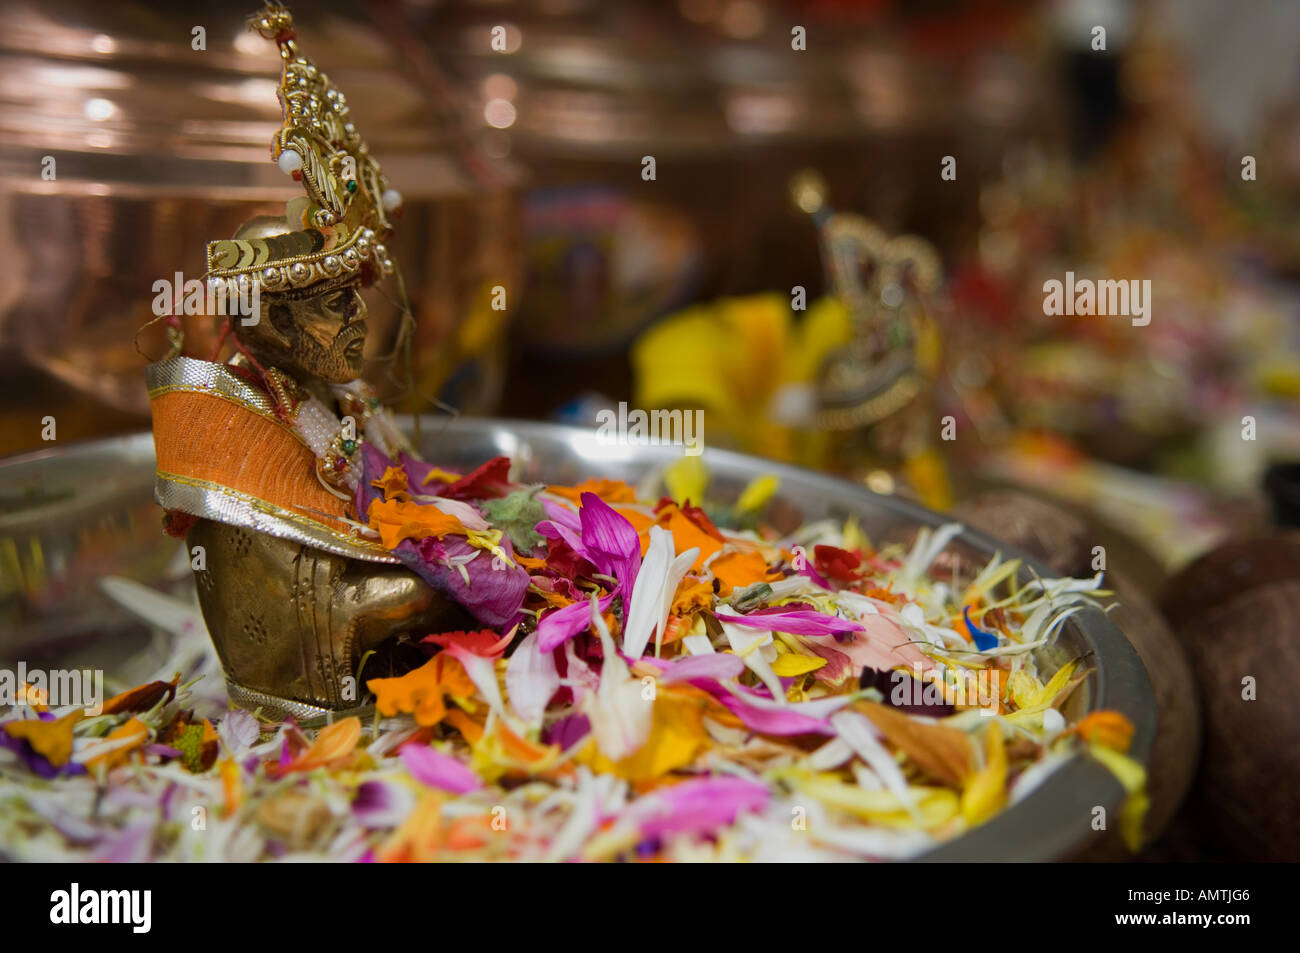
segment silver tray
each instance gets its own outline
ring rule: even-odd
[[[141,434],[50,449],[0,460],[0,666],[95,667],[130,684],[146,679],[165,658],[153,634],[105,597],[98,584],[105,575],[121,575],[178,595],[193,587],[181,547],[162,533],[160,509],[152,498],[154,456],[151,434]],[[418,443],[426,459],[448,468],[467,468],[500,454],[514,458],[522,481],[570,484],[598,475],[638,482],[651,468],[677,460],[681,448],[608,446],[591,430],[513,420],[465,419],[423,423]],[[1110,773],[1092,759],[1077,758],[1065,764],[1032,793],[989,822],[919,857],[925,861],[1040,861],[1080,857],[1103,838],[1090,825],[1096,805],[1115,818],[1125,793]],[[873,494],[858,484],[726,451],[706,450],[703,457],[711,476],[710,497],[727,503],[758,473],[773,473],[782,480],[770,520],[786,531],[809,520],[855,514],[873,542],[908,539],[920,527],[945,523],[945,517],[896,497]],[[1093,671],[1070,700],[1069,718],[1100,707],[1121,710],[1135,726],[1132,755],[1145,763],[1156,731],[1157,713],[1151,683],[1135,649],[1101,610],[1086,609],[1067,621],[1053,650],[1038,659],[1048,672],[1068,658],[1087,656]],[[981,533],[966,530],[946,550],[974,570],[996,552],[1023,556],[1026,570],[1052,577],[1050,569]]]

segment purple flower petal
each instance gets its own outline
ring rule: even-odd
[[[563,750],[567,750],[591,733],[591,726],[588,717],[584,714],[574,714],[562,718],[543,733],[542,739],[544,743],[558,746]]]
[[[109,831],[89,818],[82,817],[59,806],[57,801],[40,797],[28,799],[28,805],[34,812],[45,820],[66,839],[75,844],[84,844],[88,845],[98,843]]]
[[[260,729],[256,718],[250,713],[242,709],[229,710],[218,726],[218,734],[228,749],[237,754],[241,753],[256,744],[259,737]]]
[[[482,782],[474,772],[454,757],[441,753],[426,745],[410,743],[401,748],[400,756],[406,769],[414,779],[428,786],[457,794],[467,793],[480,787]]]
[[[686,657],[673,661],[659,677],[661,683],[666,684],[706,677],[722,680],[736,677],[745,671],[746,666],[741,658],[731,653],[715,653]]]
[[[642,834],[648,839],[660,838],[666,835],[690,833],[708,833],[733,823],[741,813],[762,811],[768,803],[769,793],[766,786],[740,778],[720,777],[685,781],[642,799],[633,809],[633,815],[637,817]]]
[[[529,584],[529,574],[519,565],[506,565],[489,553],[471,546],[463,536],[450,535],[441,539],[428,537],[419,541],[403,540],[392,552],[436,590],[464,607],[483,625],[494,628],[505,628],[518,614]],[[478,554],[464,566],[470,582],[448,562],[450,558]],[[503,537],[500,544],[506,552],[514,555],[508,537]]]
[[[591,607],[588,601],[579,601],[570,605],[548,612],[541,617],[536,632],[538,636],[538,647],[541,652],[551,652],[587,628],[591,623]],[[604,613],[612,603],[615,594],[611,593],[598,602],[599,612]]]
[[[355,503],[360,520],[365,520],[371,501],[384,498],[382,491],[372,486],[372,482],[381,479],[386,469],[395,465],[392,460],[371,444],[362,442],[361,447],[362,472],[355,493]]]
[[[864,667],[859,678],[860,688],[874,687],[881,692],[885,704],[908,713],[939,718],[953,714],[953,706],[944,701],[942,691],[934,681],[928,682],[916,679],[903,669],[883,670]]]
[[[4,731],[0,731],[0,746],[15,752],[28,769],[43,779],[51,779],[61,774],[70,775],[86,774],[86,767],[80,763],[69,762],[61,767],[54,767],[48,759],[34,750],[26,739],[13,737]]]
[[[408,487],[415,492],[433,492],[425,482],[430,472],[434,469],[434,465],[416,458],[405,452],[399,452],[398,461],[408,477]],[[375,477],[382,476],[382,471]]]
[[[594,494],[585,491],[581,496],[582,554],[601,572],[615,578],[626,593],[632,592],[641,563],[640,541],[636,530],[628,520]]]
[[[416,804],[409,788],[404,785],[381,780],[368,780],[358,786],[351,807],[354,818],[365,828],[383,828],[397,826],[407,817]]]
[[[149,860],[152,852],[155,818],[145,818],[123,829],[97,853],[93,859],[98,862],[115,863],[141,863]]]
[[[811,610],[761,611],[747,615],[716,612],[715,616],[721,621],[750,627],[806,636],[831,636],[844,632],[861,630],[865,627],[861,623]]]

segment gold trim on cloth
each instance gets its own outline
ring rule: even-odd
[[[181,356],[151,364],[145,370],[148,393],[151,400],[160,394],[175,391],[188,391],[208,393],[224,397],[266,416],[275,416],[270,396],[242,379],[224,365]]]
[[[165,508],[259,531],[352,558],[385,563],[400,562],[379,543],[359,536],[348,522],[348,504],[324,488],[316,477],[316,457],[291,429],[274,415],[270,398],[221,365],[180,357],[150,365],[146,373],[153,414],[157,465],[155,497]]]

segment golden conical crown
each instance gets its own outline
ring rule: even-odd
[[[271,156],[281,170],[303,184],[306,195],[289,202],[285,211],[290,230],[283,234],[257,238],[218,240],[208,244],[208,278],[255,282],[266,292],[301,290],[324,284],[369,283],[392,272],[394,266],[384,245],[393,231],[388,215],[400,206],[401,196],[392,189],[349,116],[346,99],[325,74],[300,51],[290,12],[277,2],[270,2],[248,20],[250,29],[278,44],[282,61],[282,75],[278,95],[283,111],[283,126],[272,139]]]

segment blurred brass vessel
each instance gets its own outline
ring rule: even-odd
[[[204,243],[259,213],[281,214],[296,188],[269,160],[267,144],[280,123],[275,91],[278,59],[274,46],[245,31],[241,9],[211,2],[170,8],[137,3],[56,2],[7,4],[0,46],[0,254],[10,267],[0,292],[0,355],[12,366],[27,367],[28,393],[4,393],[7,404],[40,398],[0,428],[0,453],[40,444],[39,431],[13,423],[57,412],[56,391],[80,401],[77,412],[60,417],[62,439],[103,406],[143,418],[148,408],[133,336],[153,315],[154,281],[202,277]],[[466,334],[461,326],[478,308],[485,286],[518,284],[513,165],[478,154],[447,99],[435,67],[405,45],[400,23],[374,24],[342,4],[318,4],[301,34],[367,120],[367,138],[406,204],[395,248],[419,324],[413,361],[430,372],[420,384],[470,412],[492,408],[501,384],[501,334]],[[369,357],[387,353],[397,326],[399,289],[391,282],[369,295],[372,326]],[[211,319],[191,318],[186,328],[187,351],[206,358],[218,331]],[[166,349],[160,327],[140,335],[139,346],[154,359]],[[46,388],[40,374],[52,375],[69,387]],[[443,389],[454,374],[460,383],[450,394]],[[372,368],[370,377],[381,380],[386,369]]]

